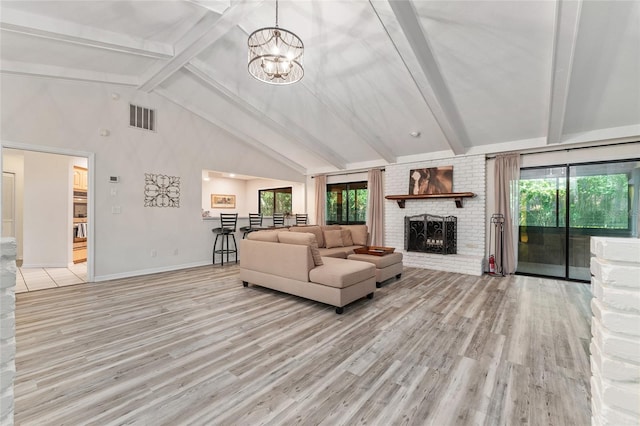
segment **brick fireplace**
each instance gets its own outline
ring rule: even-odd
[[[391,247],[403,253],[403,262],[405,266],[469,274],[478,276],[483,274],[483,261],[485,257],[485,238],[488,225],[486,221],[486,163],[483,155],[464,156],[411,163],[390,164],[385,167],[385,195],[409,193],[409,177],[411,169],[426,168],[453,165],[453,192],[474,192],[476,197],[464,199],[462,208],[457,208],[453,199],[437,199],[407,200],[404,209],[399,208],[396,202],[391,200],[385,201],[385,232],[384,245]],[[457,237],[455,254],[442,255],[437,253],[421,251],[410,251],[405,248],[405,216],[417,216],[424,215],[426,211],[431,215],[444,217],[455,216]]]

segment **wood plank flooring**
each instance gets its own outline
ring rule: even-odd
[[[387,281],[372,300],[364,299],[346,307],[344,315],[336,315],[332,307],[258,287],[243,288],[236,265],[199,268],[140,277],[18,294],[16,316],[17,344],[15,398],[16,425],[140,424],[157,425],[291,425],[405,424],[410,425],[590,425],[590,402],[588,345],[590,337],[589,285],[521,276],[503,278],[471,276],[406,267],[401,280]]]

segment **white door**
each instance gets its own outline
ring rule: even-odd
[[[15,173],[3,172],[2,183],[2,226],[1,237],[16,237],[15,226]]]

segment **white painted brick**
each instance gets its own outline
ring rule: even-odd
[[[602,305],[595,297],[591,302],[591,306],[594,318],[598,319],[602,325],[610,331],[635,336],[640,336],[640,316],[604,307]]]
[[[14,361],[14,356],[15,354],[14,349],[16,344],[15,337],[11,337],[0,340],[0,366],[8,365],[12,365]]]
[[[638,294],[640,290],[639,274],[640,268],[640,239],[603,238],[594,236],[591,240],[591,249],[596,255],[591,262],[592,279],[591,284],[594,297],[591,304],[593,316],[592,321],[591,360],[592,425],[640,425],[640,314]]]
[[[612,332],[605,327],[598,318],[593,317],[591,331],[593,336],[592,340],[602,351],[606,357],[615,357],[619,359],[640,363],[640,341],[637,337],[621,334],[617,334]]]
[[[484,220],[485,214],[485,161],[484,155],[427,161],[419,163],[390,165],[386,167],[385,180],[385,194],[408,194],[409,173],[411,169],[450,165],[454,167],[453,192],[475,192],[477,197],[463,200],[463,209],[456,208],[453,200],[406,200],[406,209],[398,209],[396,202],[389,202],[385,207],[385,244],[400,249],[404,249],[404,217],[418,215],[426,213],[443,216],[456,216],[458,220],[457,236],[458,250],[457,256],[472,256],[457,262],[451,256],[433,255],[422,253],[413,253],[403,262],[409,266],[479,275],[483,273],[484,241],[486,236]]]
[[[636,238],[624,238],[602,237],[591,238],[590,243],[591,252],[597,257],[602,259],[625,262],[640,263],[640,241]]]
[[[616,407],[636,415],[640,415],[640,405],[638,400],[640,393],[640,384],[636,383],[625,383],[601,379],[599,385],[602,397],[602,404],[611,407]]]
[[[625,263],[603,259],[596,257],[592,257],[590,271],[595,277],[604,283],[611,285],[629,287],[640,289],[640,264]]]
[[[15,310],[15,293],[9,290],[5,290],[1,293],[0,306],[0,315],[4,315],[5,313],[14,312]],[[14,283],[15,281],[15,275],[14,277]]]
[[[596,364],[597,365],[602,376],[610,380],[616,380],[624,382],[640,382],[640,365],[624,361],[607,355],[603,356],[601,350],[595,341],[593,339],[590,346],[592,370]]]
[[[15,239],[3,238],[0,241],[0,355],[0,424],[9,426],[13,424],[14,397],[13,384],[15,373],[15,350],[16,346],[15,337],[15,284],[16,268],[15,264],[16,248]]]
[[[612,308],[625,311],[629,311],[629,313],[635,313],[640,314],[640,288],[617,287],[605,284],[594,276],[591,281],[592,293],[602,304]]]

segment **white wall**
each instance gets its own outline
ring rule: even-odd
[[[396,201],[385,200],[385,245],[393,247],[404,253],[404,264],[408,266],[479,275],[483,273],[484,246],[487,226],[485,222],[485,155],[474,156],[459,157],[406,164],[397,164],[386,166],[385,179],[385,195],[401,195],[409,193],[409,176],[412,169],[453,165],[453,192],[473,192],[477,196],[463,199],[463,208],[456,208],[454,199],[407,200],[404,209],[399,208]],[[404,251],[404,217],[418,215],[427,213],[442,216],[457,216],[457,255],[439,255]]]
[[[240,217],[247,217],[246,194],[246,181],[238,179],[228,178],[212,178],[208,181],[202,181],[202,209],[210,212],[211,217],[219,217],[219,213],[238,213]],[[216,209],[211,207],[211,194],[236,195],[236,207],[227,209]]]
[[[66,267],[71,260],[72,246],[71,228],[72,224],[72,163],[70,157],[25,151],[24,156],[23,233],[23,267]]]
[[[2,86],[0,134],[3,145],[23,147],[30,146],[95,153],[95,163],[90,175],[94,191],[95,259],[94,268],[96,281],[211,263],[210,254],[213,239],[209,224],[202,220],[202,170],[221,170],[276,179],[303,182],[304,176],[261,154],[217,127],[157,95],[140,92],[132,88],[82,82],[31,78],[4,74],[0,76]],[[144,173],[154,173],[180,177],[180,208],[162,208],[144,207]],[[129,102],[157,109],[157,133],[128,127]],[[120,183],[109,183],[108,176],[120,176]],[[109,137],[100,136],[100,129],[109,129]],[[120,213],[112,213],[112,207],[119,207]],[[120,95],[116,101],[111,96],[114,92]]]

